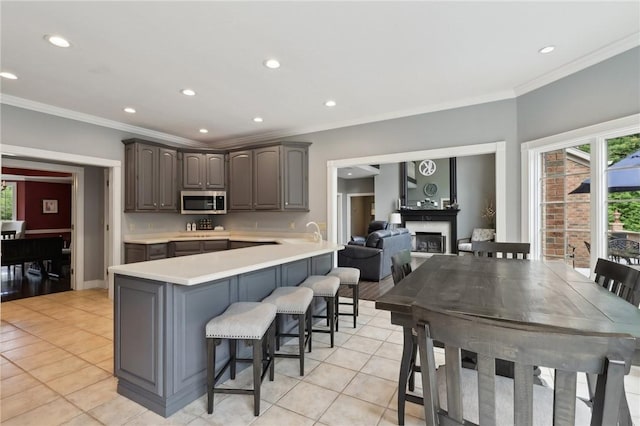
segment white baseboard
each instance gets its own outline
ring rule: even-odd
[[[89,281],[84,281],[82,285],[82,288],[77,289],[79,290],[83,290],[95,288],[107,288],[106,284],[104,280],[91,280]]]

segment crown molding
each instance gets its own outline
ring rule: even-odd
[[[92,115],[71,110],[13,96],[0,93],[0,103],[29,110],[56,116],[95,125],[114,129],[132,133],[139,135],[190,147],[203,147],[203,143],[177,136],[115,121]]]
[[[395,119],[405,118],[418,115],[494,102],[515,98],[513,91],[507,90],[501,92],[470,98],[416,108],[391,112],[352,120],[348,120],[307,127],[280,129],[255,135],[250,135],[245,137],[229,138],[211,141],[211,144],[220,149],[238,147],[250,143],[265,142],[283,138],[348,127]]]
[[[640,33],[635,33],[631,35],[575,60],[552,71],[514,88],[515,96],[517,97],[554,82],[619,54],[636,47],[640,46]]]

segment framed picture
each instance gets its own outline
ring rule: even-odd
[[[451,203],[449,198],[442,198],[440,199],[441,207],[442,209],[446,209],[450,207]]]
[[[58,213],[58,200],[50,199],[43,199],[42,204],[42,213],[45,214],[54,214]]]

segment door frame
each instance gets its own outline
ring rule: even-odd
[[[107,168],[110,182],[108,194],[109,202],[109,222],[111,226],[111,231],[108,236],[108,251],[112,264],[120,264],[121,254],[121,213],[122,188],[121,161],[26,147],[2,144],[0,148],[2,156],[15,156],[15,159],[4,158],[0,164],[27,164],[31,168],[36,168],[43,170],[73,172],[74,180],[72,191],[72,221],[73,226],[72,235],[72,265],[75,263],[75,290],[84,290],[84,284],[84,189],[84,166],[93,166]],[[109,298],[113,299],[113,277],[109,276],[108,282]],[[56,161],[64,164],[54,164],[50,161]],[[23,160],[24,159],[37,160],[42,162]]]
[[[352,234],[351,223],[351,210],[352,198],[354,197],[373,196],[375,201],[375,193],[372,192],[368,193],[353,193],[347,194],[346,218],[346,234],[349,238]]]

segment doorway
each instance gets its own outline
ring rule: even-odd
[[[347,213],[348,216],[346,221],[347,225],[347,236],[357,235],[366,236],[368,227],[371,221],[375,219],[375,195],[372,193],[365,193],[361,194],[348,194]]]
[[[73,229],[71,243],[74,248],[71,261],[74,266],[75,283],[73,288],[78,291],[92,286],[92,282],[85,282],[85,239],[90,238],[85,232],[85,197],[84,166],[90,166],[103,167],[107,169],[110,183],[108,190],[108,222],[110,226],[110,231],[107,235],[107,248],[109,262],[105,267],[104,274],[106,274],[106,267],[121,263],[121,204],[122,192],[121,161],[86,156],[32,148],[10,145],[2,145],[3,165],[21,158],[27,158],[45,162],[60,162],[60,164],[46,163],[33,163],[40,167],[44,166],[49,170],[66,170],[73,169],[74,182],[72,196],[76,201],[74,210]],[[108,286],[110,299],[113,299],[113,282],[112,277],[106,277],[101,281],[103,286]],[[6,159],[7,155],[17,158]],[[22,164],[30,162],[21,160]]]

